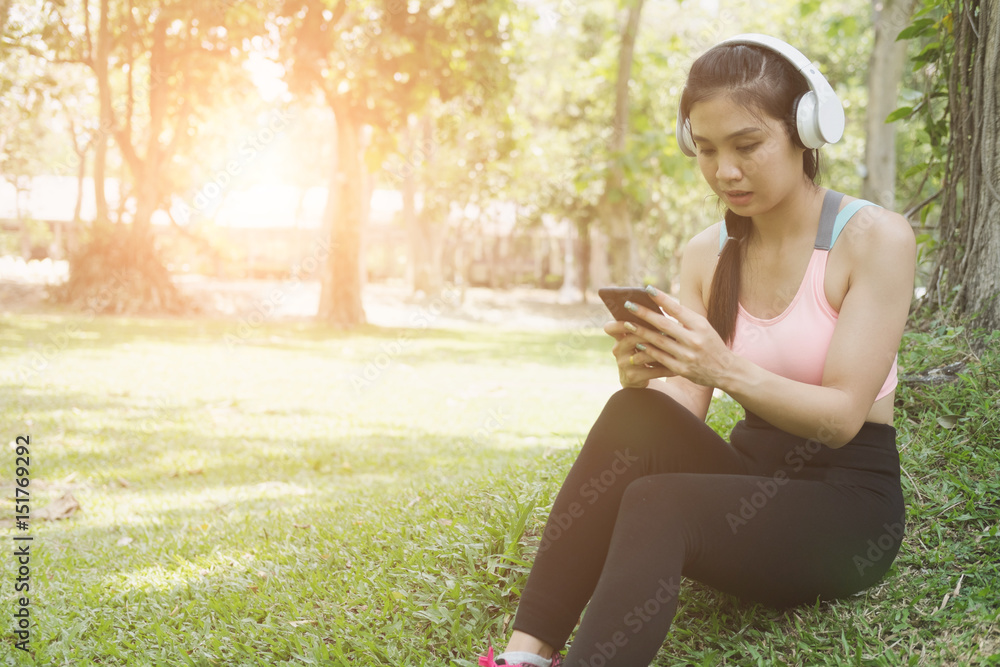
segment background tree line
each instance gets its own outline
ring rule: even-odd
[[[203,195],[224,165],[236,162],[243,183],[277,178],[301,186],[326,185],[328,193],[322,233],[327,240],[319,318],[343,327],[362,323],[362,237],[373,187],[401,190],[412,288],[431,294],[442,287],[441,251],[448,236],[475,233],[482,220],[448,223],[451,209],[515,203],[519,228],[538,226],[545,215],[572,222],[577,234],[577,284],[587,287],[590,255],[606,252],[614,283],[653,281],[669,287],[685,239],[721,215],[692,162],[682,156],[673,139],[673,120],[687,68],[700,52],[737,32],[765,32],[797,45],[819,64],[845,103],[848,119],[846,140],[823,150],[824,182],[906,213],[919,236],[924,305],[1000,329],[1000,203],[998,177],[997,55],[1000,51],[996,2],[973,0],[783,0],[779,2],[580,0],[540,3],[391,0],[66,0],[5,1],[0,7],[0,174],[19,187],[34,174],[59,173],[93,177],[97,216],[71,259],[71,277],[61,296],[74,303],[116,284],[111,311],[182,310],[185,305],[158,256],[149,223],[155,210],[168,210],[176,227],[211,252],[211,216],[217,202]],[[253,137],[265,137],[283,135],[253,159],[233,160]],[[105,183],[112,174],[122,183],[116,210],[109,206]],[[595,225],[608,241],[605,247],[589,247]],[[274,114],[292,121],[274,131]],[[262,71],[279,72],[262,84]]]

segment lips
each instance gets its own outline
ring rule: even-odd
[[[730,203],[737,205],[744,205],[748,203],[752,197],[753,192],[747,191],[740,191],[734,190],[732,191],[725,191],[725,194]]]

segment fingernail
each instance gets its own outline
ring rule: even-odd
[[[656,296],[658,292],[658,290],[652,285],[646,285],[645,290],[648,294],[652,296]]]
[[[636,347],[636,349],[643,352],[647,349],[645,345],[641,343],[637,343],[635,347]]]
[[[637,306],[633,303],[630,301],[625,301],[624,306],[628,310],[633,312],[637,312]]]
[[[630,322],[625,321],[627,322],[624,322],[624,328],[629,331],[633,333],[637,332],[637,326]]]

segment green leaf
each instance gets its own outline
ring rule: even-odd
[[[913,107],[909,106],[905,106],[896,109],[887,116],[884,122],[887,124],[909,117],[913,111]]]
[[[942,415],[937,418],[937,422],[942,428],[949,429],[953,429],[956,425],[961,416],[959,415]]]
[[[936,57],[941,48],[940,42],[931,42],[922,49],[918,55],[914,56],[913,61],[915,63],[924,63]]]
[[[896,41],[915,38],[930,32],[935,24],[935,20],[928,18],[923,18],[915,21],[910,25],[903,29],[896,37]]]

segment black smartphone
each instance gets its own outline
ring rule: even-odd
[[[628,321],[639,326],[651,328],[650,324],[624,307],[625,302],[629,301],[646,307],[653,311],[662,313],[662,309],[657,305],[643,288],[633,287],[606,287],[598,289],[598,294],[616,321]],[[664,367],[658,362],[650,362],[648,366],[660,368]]]
[[[603,287],[598,290],[598,294],[616,321],[628,321],[640,326],[650,328],[650,324],[624,307],[625,301],[630,301],[654,311],[662,313],[660,308],[643,288],[633,287]]]

